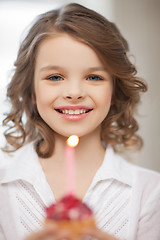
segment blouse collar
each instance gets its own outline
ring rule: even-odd
[[[134,165],[128,162],[122,158],[119,154],[115,153],[112,147],[110,146],[108,146],[106,150],[104,160],[101,166],[97,172],[96,177],[96,181],[106,180],[109,179],[116,180],[125,184],[132,186],[133,182],[133,177]]]
[[[34,147],[33,143],[29,143],[17,151],[15,155],[11,158],[11,163],[9,164],[1,170],[1,176],[2,176],[0,180],[1,184],[6,183],[12,182],[18,180],[24,180],[34,185],[35,181],[42,175],[43,171],[39,162],[38,157],[34,149]],[[132,164],[126,161],[120,156],[114,152],[112,148],[109,145],[106,150],[104,160],[102,164],[98,170],[95,176],[93,181],[96,182],[109,179],[114,179],[130,186],[132,186],[133,177],[132,179],[133,169],[134,169]]]

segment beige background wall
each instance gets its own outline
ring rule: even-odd
[[[0,75],[5,77],[0,82],[0,87],[2,91],[0,98],[0,122],[2,119],[2,112],[4,112],[6,106],[4,104],[5,86],[8,81],[8,72],[11,68],[15,58],[16,49],[20,38],[20,30],[24,29],[36,15],[46,10],[54,7],[58,4],[73,2],[78,2],[97,11],[108,18],[110,20],[115,22],[123,34],[129,42],[131,51],[134,55],[136,60],[136,65],[140,74],[148,82],[149,91],[143,96],[141,105],[139,109],[140,115],[138,119],[140,123],[140,133],[144,139],[145,142],[144,147],[141,153],[131,155],[137,164],[155,170],[160,171],[160,159],[159,155],[160,149],[160,25],[160,0],[133,0],[135,1],[127,0],[79,0],[75,1],[65,0],[32,0],[6,1],[0,0],[0,27],[1,31],[0,48],[1,55],[0,62]],[[24,21],[24,27],[20,26],[20,21],[15,22],[15,36],[9,32],[13,29],[14,19],[11,21],[6,15],[11,11],[15,11],[14,8],[22,5],[22,2],[27,2],[27,7],[25,7],[24,12],[30,14],[31,16],[30,20]],[[21,10],[15,13],[19,19],[25,17]],[[1,137],[0,140],[0,144],[3,144],[2,129],[0,128]],[[7,8],[1,8],[7,4]]]
[[[140,155],[138,155],[136,160],[137,164],[153,169],[160,171],[160,0],[136,0],[132,1],[122,0],[114,0],[113,3],[114,19],[124,35],[128,40],[130,44],[131,52],[135,55],[137,68],[141,76],[146,79],[148,86],[148,92],[143,96],[143,100],[141,105],[139,109],[140,116],[138,118],[140,122],[140,126],[141,128],[140,132],[144,139],[144,147]]]

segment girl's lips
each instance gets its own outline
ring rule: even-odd
[[[89,115],[91,111],[88,112],[83,114],[77,114],[79,115],[75,114],[64,114],[57,112],[62,118],[67,120],[74,121],[82,120],[83,119]]]
[[[74,110],[81,109],[88,110],[92,110],[92,108],[82,105],[78,105],[74,106],[63,106],[55,108],[55,110]]]
[[[57,108],[55,109],[58,114],[64,119],[72,121],[77,121],[83,119],[88,116],[93,109],[85,106],[62,106],[64,107]]]

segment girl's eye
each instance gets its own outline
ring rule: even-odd
[[[48,77],[47,76],[47,80],[56,81],[60,81],[64,79],[60,76],[58,75],[53,75]]]
[[[104,80],[103,78],[97,75],[92,75],[88,77],[87,76],[87,80],[93,81],[97,81]]]

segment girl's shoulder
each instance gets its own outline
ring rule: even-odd
[[[31,149],[34,149],[34,142],[29,142],[31,143],[27,143],[25,144],[20,148],[15,151],[7,153],[8,152],[4,152],[1,148],[0,151],[0,165],[2,162],[2,164],[6,162],[11,162],[13,159],[13,161],[20,156],[24,156],[33,150]]]
[[[116,171],[116,175],[120,175],[125,179],[127,179],[129,183],[133,186],[135,185],[142,189],[147,188],[155,188],[155,187],[159,188],[159,192],[160,190],[160,173],[153,170],[142,167],[137,165],[132,162],[127,161],[125,158],[118,154],[113,151],[113,149],[109,149],[110,155],[110,163],[112,166],[113,171]]]
[[[125,186],[129,186],[131,190],[132,199],[134,199],[134,203],[133,205],[139,202],[141,207],[147,214],[151,211],[156,212],[158,208],[159,210],[160,208],[160,173],[153,170],[142,167],[130,162],[129,162],[122,157],[115,153],[113,153],[112,159],[115,165],[114,166],[115,171],[117,171],[116,174],[117,175],[122,177],[118,179],[120,179],[124,180],[123,183]]]
[[[149,182],[153,184],[158,183],[156,182],[160,183],[160,173],[154,170],[150,169],[149,169],[135,165],[134,165],[137,176],[137,178],[142,180],[143,178],[143,182]]]
[[[127,163],[130,167],[131,168],[131,172],[133,172],[133,174],[134,178],[138,185],[142,185],[142,187],[145,186],[152,186],[154,188],[155,186],[159,186],[159,190],[160,188],[160,173],[157,171],[140,166],[136,165],[135,163],[127,162]]]
[[[135,169],[135,176],[137,189],[142,192],[142,203],[144,199],[144,202],[150,202],[159,201],[160,204],[160,173],[153,170],[144,168],[142,167],[136,166]]]
[[[22,147],[15,152],[11,153],[7,153],[2,151],[1,149],[0,154],[0,183],[1,183],[3,178],[6,174],[7,172],[7,175],[11,174],[14,172],[15,172],[15,176],[17,171],[21,171],[18,169],[22,169],[22,166],[24,169],[24,167],[27,163],[29,159],[35,158],[35,153],[33,145],[33,143],[28,143],[30,144],[27,144]]]

